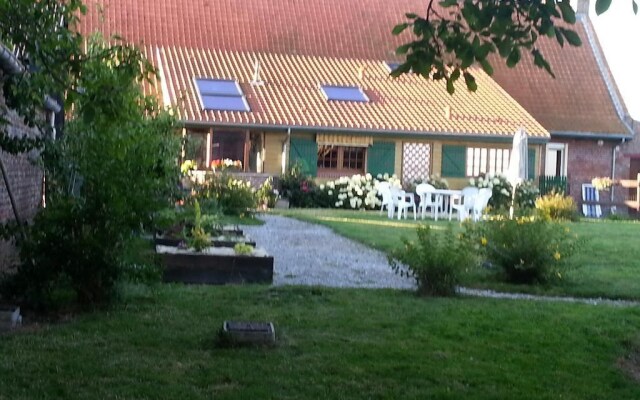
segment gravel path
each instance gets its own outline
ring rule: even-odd
[[[412,280],[395,274],[389,265],[385,254],[338,235],[325,227],[275,215],[261,215],[260,219],[264,220],[265,224],[261,226],[244,226],[243,228],[259,247],[265,248],[269,254],[274,255],[274,285],[314,285],[334,287],[380,288],[391,288],[412,289],[416,287]]]
[[[243,228],[256,243],[274,257],[274,285],[313,285],[335,287],[415,289],[414,280],[396,275],[390,268],[385,254],[343,237],[325,227],[275,215],[260,215],[265,224],[261,226],[244,226]],[[543,296],[515,293],[504,293],[487,290],[480,290],[461,287],[457,290],[460,295],[506,299],[521,299],[525,300],[571,302],[598,305],[602,304],[616,306],[640,306],[640,302],[608,299]]]

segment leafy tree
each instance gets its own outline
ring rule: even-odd
[[[21,72],[4,76],[1,83],[8,109],[16,110],[23,117],[28,125],[38,127],[45,133],[47,128],[45,121],[40,118],[46,96],[54,94],[67,94],[69,104],[75,99],[77,80],[86,56],[82,51],[83,38],[74,28],[80,16],[86,11],[80,0],[61,1],[57,0],[0,0],[0,42],[16,53],[18,61],[24,66]],[[6,131],[6,117],[7,109],[0,109],[0,149],[15,154],[42,146],[43,139],[9,138]]]
[[[432,80],[445,80],[448,93],[454,94],[454,83],[462,76],[469,91],[475,91],[478,85],[469,69],[474,64],[480,65],[488,75],[492,75],[493,69],[490,59],[490,54],[496,54],[505,61],[507,66],[514,67],[521,59],[523,53],[528,53],[537,67],[542,68],[555,77],[552,68],[537,45],[538,40],[544,36],[555,39],[561,47],[566,43],[572,46],[581,46],[581,38],[571,27],[577,20],[569,0],[444,0],[440,1],[428,0],[426,14],[422,16],[412,13],[405,14],[408,21],[395,25],[393,34],[398,35],[410,28],[415,39],[398,47],[395,53],[406,56],[406,61],[391,73],[394,77],[412,71]],[[596,0],[596,11],[600,15],[609,8],[611,0]],[[637,0],[632,0],[633,12],[637,13]]]
[[[0,0],[0,41],[14,51],[24,68],[16,74],[4,75],[1,82],[8,108],[0,110],[0,149],[14,154],[40,148],[47,181],[47,207],[40,211],[19,243],[22,263],[14,274],[3,278],[0,287],[3,298],[35,307],[51,307],[60,293],[73,293],[76,300],[83,304],[105,303],[113,299],[117,282],[123,277],[124,249],[131,238],[148,223],[153,212],[169,204],[179,176],[176,158],[179,148],[178,138],[174,133],[175,119],[152,100],[143,96],[141,86],[155,71],[135,47],[120,44],[115,37],[108,46],[99,38],[87,39],[78,34],[74,24],[86,10],[80,0]],[[46,124],[40,118],[45,95],[56,94],[64,95],[69,118],[63,138],[54,142],[46,133]],[[38,127],[44,134],[38,139],[10,138],[5,130],[7,109],[15,109],[29,125]],[[0,226],[2,238],[15,230],[15,223]]]
[[[40,210],[21,245],[22,264],[16,274],[5,280],[4,293],[35,307],[45,308],[53,305],[52,301],[60,290],[71,289],[80,304],[106,303],[114,297],[116,285],[123,273],[122,254],[127,242],[148,223],[154,212],[168,205],[179,177],[176,159],[179,149],[179,139],[175,134],[174,118],[141,93],[141,81],[150,68],[139,51],[132,47],[120,46],[111,47],[111,58],[95,57],[97,53],[105,55],[102,41],[91,40],[78,82],[84,94],[76,100],[72,118],[63,139],[46,144],[44,162],[49,178],[48,205]]]

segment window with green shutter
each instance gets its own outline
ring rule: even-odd
[[[536,178],[536,171],[535,167],[536,155],[535,149],[528,149],[528,179],[532,180]]]
[[[291,137],[290,142],[290,150],[289,154],[290,162],[290,166],[298,162],[301,164],[303,173],[315,177],[317,174],[317,157],[318,145],[314,139],[300,138]]]
[[[466,151],[466,146],[448,145],[442,145],[442,162],[441,175],[444,177],[465,177],[466,167],[465,169]]]
[[[381,142],[375,141],[368,151],[367,162],[367,171],[375,177],[377,175],[387,173],[391,175],[394,173],[395,161],[395,142]]]

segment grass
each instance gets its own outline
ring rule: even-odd
[[[469,272],[465,278],[464,285],[472,287],[509,291],[556,295],[567,295],[585,297],[602,297],[640,300],[640,248],[637,244],[640,233],[640,223],[636,221],[599,221],[593,222],[584,220],[576,223],[567,223],[568,227],[574,232],[587,240],[587,244],[575,258],[577,268],[569,272],[563,281],[552,285],[535,286],[513,285],[500,283],[490,271],[477,269]],[[284,211],[284,215],[328,226],[338,233],[383,251],[388,252],[401,245],[401,237],[415,239],[415,227],[424,221],[402,220],[390,220],[376,212],[351,211],[322,209],[297,209]],[[443,229],[449,221],[426,221],[436,229]]]
[[[425,299],[404,291],[308,288],[220,287],[163,285],[154,298],[131,290],[124,303],[111,310],[80,316],[66,324],[33,326],[28,331],[0,336],[0,399],[229,399],[399,399],[558,399],[640,399],[640,386],[618,367],[637,349],[640,309],[573,304],[469,298]],[[278,338],[276,347],[216,348],[215,333],[225,319],[274,321]]]

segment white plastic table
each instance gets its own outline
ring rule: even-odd
[[[437,189],[432,192],[436,195],[436,204],[442,201],[443,207],[443,213],[447,214],[450,206],[451,198],[454,196],[462,196],[462,190],[442,189]],[[438,219],[438,212],[436,207],[434,214],[436,222]]]

